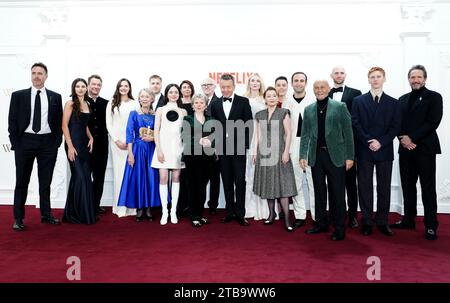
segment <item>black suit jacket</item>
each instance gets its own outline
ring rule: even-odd
[[[26,129],[30,125],[31,109],[31,88],[17,91],[12,93],[9,111],[8,122],[8,128],[9,136],[12,147],[13,150],[20,146],[21,139]],[[51,130],[51,134],[54,138],[54,145],[57,149],[61,145],[62,139],[62,116],[63,112],[61,95],[46,88],[46,92],[48,100],[48,122]]]
[[[164,102],[165,98],[163,94],[161,94],[156,106],[155,111],[156,113],[156,110],[160,107],[164,106]]]
[[[408,117],[402,120],[400,135],[408,135],[411,139],[413,143],[417,144],[416,150],[422,153],[429,154],[441,154],[441,149],[439,139],[436,131],[441,121],[443,114],[443,101],[442,96],[438,93],[424,88],[421,99],[417,102],[409,109],[409,100],[411,93],[407,93],[399,98],[402,113],[404,117]],[[399,145],[399,153],[407,152],[408,150]]]
[[[361,95],[362,94],[361,91],[347,86],[344,86],[343,94],[341,99],[341,103],[342,102],[346,103],[347,108],[349,112],[350,113],[351,113],[353,100],[356,97]],[[330,90],[329,96],[332,100],[333,98],[333,92],[332,94]]]
[[[210,102],[208,104],[206,109],[205,114],[211,116],[211,105],[214,101],[219,99],[215,93],[214,93],[212,97],[211,98]]]
[[[352,123],[356,136],[355,145],[357,158],[372,161],[391,161],[394,159],[393,146],[393,140],[399,134],[401,126],[401,114],[399,101],[383,92],[378,105],[374,101],[370,92],[357,97],[354,98],[352,108]],[[378,151],[374,152],[370,150],[368,141],[372,139],[376,139],[380,142],[381,147]]]
[[[210,103],[211,117],[219,123],[223,131],[222,136],[216,137],[217,141],[215,145],[217,153],[220,155],[224,154],[228,155],[245,155],[245,150],[249,148],[249,144],[253,129],[253,123],[247,123],[249,128],[235,127],[231,129],[229,124],[227,131],[227,121],[232,122],[240,121],[244,123],[252,119],[252,114],[248,99],[244,97],[234,94],[234,98],[228,119],[226,116],[223,107],[223,97],[216,99]],[[245,146],[244,154],[242,154],[243,148]],[[217,127],[216,129],[216,136],[217,134]]]

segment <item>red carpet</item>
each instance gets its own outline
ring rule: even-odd
[[[18,232],[12,230],[12,206],[0,206],[0,282],[68,282],[66,272],[69,267],[66,263],[67,257],[76,256],[81,259],[81,282],[137,282],[192,283],[205,282],[221,283],[238,282],[244,283],[291,282],[372,282],[365,277],[369,267],[366,263],[368,256],[378,256],[381,261],[381,282],[450,282],[450,215],[440,215],[439,240],[430,242],[424,239],[424,228],[420,217],[417,231],[396,231],[394,237],[387,237],[375,230],[371,237],[363,237],[358,230],[348,230],[346,240],[339,242],[329,240],[330,234],[306,235],[304,226],[292,233],[286,232],[278,220],[273,226],[263,226],[261,221],[250,220],[251,226],[243,228],[235,222],[224,224],[219,222],[223,213],[210,218],[211,224],[196,229],[192,228],[187,218],[181,218],[178,225],[159,226],[159,211],[154,211],[158,221],[135,223],[134,217],[118,218],[109,209],[97,224],[88,226],[67,224],[52,226],[40,223],[39,209],[27,206],[26,231]],[[54,216],[61,218],[63,210],[54,210]],[[397,214],[392,214],[390,220],[398,218]]]

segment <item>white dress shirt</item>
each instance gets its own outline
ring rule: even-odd
[[[42,91],[41,92],[40,94],[41,104],[41,128],[39,132],[36,134],[48,134],[52,132],[48,123],[48,111],[49,105],[45,87],[42,88],[38,90]],[[35,133],[32,129],[34,113],[35,104],[35,100],[37,93],[38,89],[34,87],[32,87],[31,90],[31,107],[30,122],[28,126],[25,131],[25,132],[35,134]]]
[[[229,97],[231,98],[231,102],[228,101],[224,102],[223,103],[223,108],[225,115],[228,120],[229,116],[231,110],[232,104],[234,100],[234,93]]]

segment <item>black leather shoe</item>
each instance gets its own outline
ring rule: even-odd
[[[372,230],[372,226],[364,224],[363,225],[361,231],[362,234],[366,236],[367,236],[371,235],[373,231]]]
[[[342,232],[334,231],[331,236],[331,240],[336,241],[340,241],[345,239],[345,232]]]
[[[106,210],[102,207],[98,207],[96,211],[98,215],[99,214],[105,214],[106,212]]]
[[[308,229],[305,231],[307,234],[317,234],[323,232],[328,232],[329,230],[328,226],[323,227],[317,226],[312,227],[314,228]]]
[[[356,218],[349,218],[348,226],[352,229],[355,229],[359,227],[359,226],[358,222]]]
[[[144,212],[143,208],[140,208],[139,210],[138,208],[135,219],[136,222],[139,222],[143,221],[144,217]]]
[[[304,219],[295,219],[295,220],[293,224],[293,228],[296,229],[301,227],[305,225],[306,224],[306,220]]]
[[[248,226],[250,225],[248,221],[247,220],[247,219],[241,217],[237,217],[239,218],[236,218],[236,221],[242,226]]]
[[[53,225],[58,225],[62,223],[57,219],[50,215],[51,216],[41,216],[41,223],[47,223]]]
[[[153,217],[151,213],[151,209],[149,206],[146,211],[146,217],[149,222],[152,222],[153,221]]]
[[[228,223],[234,220],[236,218],[232,215],[228,215],[223,218],[221,220],[222,223]]]
[[[385,235],[389,236],[393,236],[394,234],[393,232],[388,225],[378,225],[377,227],[380,232]]]
[[[209,210],[209,214],[212,215],[217,215],[217,209],[213,208],[210,208]]]
[[[417,227],[415,227],[415,223],[416,222],[412,221],[401,220],[394,223],[395,224],[390,224],[389,227],[395,229],[408,229],[413,230]]]
[[[294,231],[294,227],[290,226],[288,226],[286,227],[285,225],[285,230],[288,232],[293,232]]]
[[[16,219],[14,222],[13,226],[13,230],[18,231],[23,231],[25,228],[25,226],[22,220],[20,219]]]
[[[435,229],[427,229],[425,232],[425,238],[428,240],[436,240],[438,237]]]

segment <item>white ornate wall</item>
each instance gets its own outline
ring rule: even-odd
[[[444,117],[439,131],[443,152],[438,158],[438,186],[439,212],[450,213],[450,174],[448,169],[450,140],[445,131],[450,125],[446,103],[450,96],[450,36],[447,31],[450,26],[450,1],[407,1],[321,0],[317,1],[297,0],[211,0],[171,0],[39,1],[0,1],[0,100],[3,109],[0,113],[0,204],[12,204],[15,177],[14,156],[9,150],[7,119],[11,91],[30,86],[30,66],[37,61],[44,61],[49,68],[48,88],[59,91],[67,100],[72,79],[80,76],[86,78],[93,73],[99,73],[104,79],[103,97],[111,98],[118,78],[130,78],[135,94],[140,88],[148,86],[149,74],[161,74],[164,84],[190,79],[200,92],[199,82],[211,72],[236,72],[242,79],[247,72],[259,72],[270,85],[279,74],[289,76],[299,70],[307,73],[311,83],[317,78],[327,78],[333,65],[342,64],[347,68],[347,84],[365,91],[369,89],[366,76],[368,68],[375,65],[382,66],[387,72],[386,93],[398,97],[409,90],[406,74],[409,67],[415,64],[425,64],[429,73],[427,87],[440,92],[444,97]],[[64,207],[67,185],[67,166],[64,151],[60,149],[52,187],[52,200],[55,207]],[[396,159],[392,187],[392,210],[401,212],[401,189]],[[112,173],[108,167],[103,204],[110,205],[112,197]],[[30,186],[28,204],[36,204],[38,191],[35,170]],[[242,92],[244,86],[238,85],[237,92]],[[313,95],[310,86],[307,94]]]

